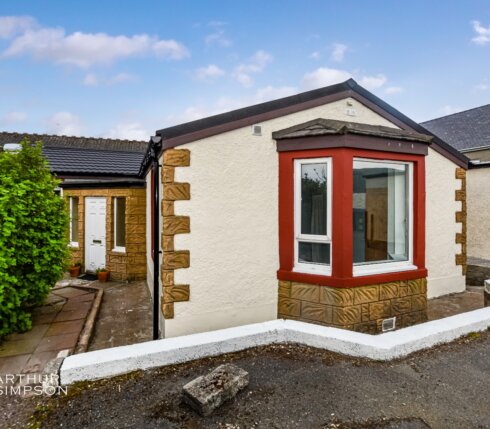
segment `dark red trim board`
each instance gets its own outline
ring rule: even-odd
[[[326,149],[279,152],[279,234],[280,268],[277,274],[278,279],[337,287],[350,287],[426,277],[427,273],[425,266],[425,156],[345,148]],[[353,251],[352,246],[353,241],[352,224],[353,161],[354,157],[387,160],[413,162],[413,262],[417,270],[367,276],[353,277],[352,270]],[[294,258],[294,159],[332,157],[332,276],[322,276],[293,272]]]

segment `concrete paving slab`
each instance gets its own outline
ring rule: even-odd
[[[89,311],[92,305],[93,299],[85,301],[72,301],[72,299],[68,299],[70,300],[64,305],[63,310],[64,311],[80,310],[84,309]],[[92,297],[95,295],[93,293],[89,295]]]
[[[7,341],[13,341],[30,340],[32,339],[40,341],[42,339],[49,327],[49,324],[40,324],[38,325],[34,325],[30,331],[23,333],[18,333],[10,335],[7,339]]]
[[[5,357],[0,358],[0,374],[19,374],[25,366],[29,360],[32,355],[30,354],[26,354],[24,355],[20,355]]]
[[[57,289],[54,292],[56,295],[67,298],[83,295],[93,292],[89,291],[91,290],[72,287],[67,287],[63,288]]]
[[[51,351],[40,352],[36,352],[31,355],[28,361],[21,371],[23,373],[40,373],[43,369],[46,364],[52,359],[57,358],[58,350],[53,350]]]
[[[435,320],[475,310],[484,307],[483,288],[470,288],[462,293],[453,294],[429,300],[427,310],[428,316],[428,320]]]
[[[104,291],[104,295],[91,342],[89,346],[89,350],[96,350],[131,344],[141,343],[152,339],[152,315],[151,298],[146,283],[144,281],[131,283],[113,282],[103,283],[95,282],[94,286],[101,287]]]
[[[33,353],[39,343],[39,338],[32,338],[30,339],[14,341],[5,341],[0,347],[0,357],[12,356],[28,354],[29,353]]]
[[[90,308],[79,308],[81,309],[71,310],[66,311],[64,310],[60,311],[54,320],[54,322],[59,322],[75,320],[80,319],[85,319],[88,313],[89,309]]]
[[[59,304],[51,305],[44,305],[36,308],[32,311],[32,315],[34,316],[48,314],[56,313],[60,311],[63,307],[64,303],[57,303]]]
[[[85,321],[84,319],[76,319],[78,320],[73,320],[60,322],[56,322],[51,324],[45,334],[45,337],[53,336],[71,333],[80,333],[84,325]]]
[[[70,297],[69,302],[70,303],[92,302],[93,301],[95,297],[95,293],[91,293],[89,294],[81,295],[74,297]]]
[[[78,339],[79,333],[75,332],[75,333],[64,334],[60,335],[45,337],[39,344],[35,350],[35,353],[47,351],[58,351],[66,349],[73,349],[76,344]]]

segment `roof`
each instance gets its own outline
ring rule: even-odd
[[[155,133],[163,139],[163,150],[239,128],[257,123],[344,98],[351,97],[356,99],[403,129],[433,136],[433,148],[461,167],[467,168],[469,159],[443,140],[416,122],[412,120],[358,84],[352,78],[345,82],[255,105],[159,130]],[[149,161],[142,164],[142,173],[149,167]]]
[[[433,137],[429,135],[394,128],[390,127],[380,126],[319,118],[272,133],[273,139],[285,139],[309,136],[355,134],[388,138],[398,140],[412,141],[419,142],[430,143]]]
[[[473,149],[478,148],[490,147],[490,104],[486,105],[423,122],[422,125],[455,148],[463,152]]]
[[[137,176],[147,148],[148,142],[125,140],[83,137],[61,136],[38,134],[31,134],[0,132],[0,148],[7,143],[19,143],[25,136],[32,142],[43,141],[43,154],[48,161],[52,171],[59,175],[125,176]]]

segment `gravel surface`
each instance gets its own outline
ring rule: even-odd
[[[69,395],[46,401],[47,412],[37,412],[35,416],[44,428],[185,428],[189,429],[210,428],[378,428],[382,429],[490,428],[490,332],[471,335],[465,339],[389,363],[382,363],[350,358],[319,350],[295,346],[270,346],[160,369],[136,373],[104,381],[81,384],[70,388]],[[206,418],[200,417],[182,403],[181,389],[184,384],[226,362],[232,362],[250,372],[250,385],[236,397]]]

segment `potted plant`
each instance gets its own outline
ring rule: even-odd
[[[108,269],[104,268],[99,268],[96,270],[96,274],[99,282],[107,282],[109,279],[110,272]]]
[[[81,262],[76,262],[76,263],[69,267],[70,277],[75,278],[79,276],[80,275],[81,267]]]

